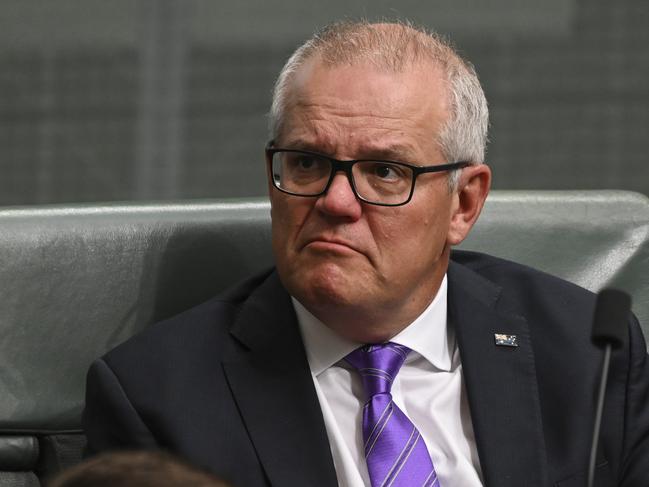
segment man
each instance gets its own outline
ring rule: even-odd
[[[344,485],[509,486],[584,485],[593,418],[593,397],[601,356],[590,340],[594,295],[571,284],[521,266],[479,254],[450,251],[465,238],[478,217],[490,188],[490,169],[483,164],[488,120],[486,102],[473,68],[437,37],[402,24],[346,23],[327,28],[295,51],[277,80],[271,112],[272,140],[266,150],[272,211],[273,247],[277,268],[175,318],[152,327],[95,363],[89,374],[85,425],[91,451],[128,447],[162,447],[178,453],[240,486]],[[614,354],[597,471],[599,485],[649,485],[649,372],[645,344],[637,322],[631,318],[625,347]]]

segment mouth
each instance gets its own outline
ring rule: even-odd
[[[307,241],[303,248],[314,251],[348,255],[362,253],[361,251],[357,249],[354,245],[344,240],[321,237],[316,237]]]

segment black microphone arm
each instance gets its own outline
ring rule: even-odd
[[[593,487],[597,451],[605,396],[612,349],[621,347],[624,343],[627,329],[626,325],[631,309],[631,298],[627,293],[614,289],[602,289],[597,296],[594,317],[592,340],[599,347],[604,349],[604,356],[601,374],[601,379],[598,392],[588,471],[588,487]]]

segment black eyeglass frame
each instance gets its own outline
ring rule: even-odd
[[[270,180],[275,188],[283,193],[301,197],[318,197],[326,194],[337,172],[341,171],[345,173],[355,196],[359,200],[372,205],[393,207],[402,206],[410,202],[414,193],[415,185],[418,175],[425,173],[431,173],[457,170],[471,165],[470,161],[463,161],[427,166],[419,166],[398,161],[370,159],[348,160],[339,160],[329,156],[316,152],[303,150],[275,148],[272,141],[266,145],[265,150]],[[352,168],[355,164],[360,162],[370,162],[387,163],[409,168],[412,172],[411,188],[407,199],[400,203],[381,203],[368,200],[359,195],[355,185]],[[273,155],[278,152],[300,153],[320,157],[330,161],[332,170],[328,180],[324,188],[321,192],[314,194],[304,194],[296,193],[280,188],[277,184],[272,174],[272,165]]]

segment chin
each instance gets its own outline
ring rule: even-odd
[[[354,269],[329,262],[306,266],[288,273],[287,279],[281,278],[288,291],[307,307],[336,306],[346,306],[353,305],[359,296],[359,291],[363,291],[364,287],[358,273]]]

